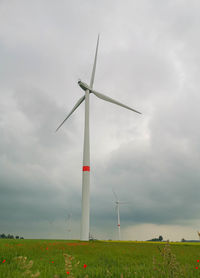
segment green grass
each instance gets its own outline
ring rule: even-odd
[[[200,277],[200,262],[196,262],[200,257],[200,243],[174,243],[132,242],[103,241],[87,242],[59,240],[22,240],[0,239],[0,278],[17,278],[26,277],[55,278],[73,277],[80,278],[102,278],[106,277],[121,278],[158,278],[171,277],[178,278],[193,278]]]

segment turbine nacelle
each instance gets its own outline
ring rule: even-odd
[[[91,91],[91,87],[90,89],[89,85],[87,85],[87,84],[83,82],[79,79],[78,81],[78,85],[85,91],[87,90]]]

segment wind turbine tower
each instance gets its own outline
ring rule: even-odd
[[[119,201],[119,199],[117,195],[114,191],[113,189],[114,198],[115,196],[115,201],[114,201],[116,205],[115,208],[116,211],[117,209],[117,218],[118,222],[117,220],[118,232],[118,238],[119,242],[121,240],[120,227],[120,213],[119,208],[120,204],[128,204],[128,202],[125,202]]]
[[[71,228],[71,219],[72,215],[73,214],[69,213],[66,220],[67,224],[68,240],[69,238],[70,240]]]
[[[60,124],[56,130],[57,131],[85,99],[85,118],[84,139],[83,156],[82,179],[82,211],[81,228],[81,232],[80,241],[89,241],[89,213],[90,209],[89,205],[90,187],[90,155],[89,132],[89,97],[91,93],[97,97],[101,99],[118,105],[135,112],[141,114],[141,113],[136,110],[129,107],[113,99],[94,90],[93,87],[94,80],[97,60],[97,56],[99,41],[99,36],[98,36],[95,55],[93,67],[90,81],[90,85],[85,83],[80,80],[78,81],[78,85],[82,88],[84,92],[84,96],[79,99],[71,111],[61,124]]]

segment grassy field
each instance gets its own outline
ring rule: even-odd
[[[200,277],[200,248],[200,243],[163,243],[141,242],[134,242],[100,241],[88,242],[56,240],[22,240],[0,239],[0,278],[38,277],[43,278],[70,278],[74,277],[79,278],[102,278],[106,277],[121,278],[131,277],[136,278],[178,277],[193,278]]]

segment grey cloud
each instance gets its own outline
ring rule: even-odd
[[[125,6],[123,1],[75,1],[54,1],[16,2],[0,1],[0,52],[1,58],[0,73],[0,180],[1,200],[0,219],[3,229],[10,232],[16,228],[28,237],[51,236],[46,230],[48,221],[55,221],[61,230],[54,233],[54,237],[65,237],[63,222],[68,212],[73,212],[74,235],[79,236],[81,212],[81,177],[84,118],[84,103],[79,107],[58,133],[54,132],[59,123],[63,120],[83,93],[77,85],[78,77],[88,82],[91,72],[97,35],[100,31],[100,44],[94,88],[98,91],[104,93],[142,112],[141,116],[91,96],[90,100],[91,154],[91,229],[100,237],[113,237],[116,225],[116,214],[113,207],[113,198],[111,189],[114,188],[122,200],[129,201],[130,205],[121,208],[121,219],[124,228],[146,223],[176,225],[174,224],[196,226],[199,208],[199,130],[198,126],[199,112],[199,39],[197,35],[199,23],[199,3],[195,1],[166,1],[127,1]],[[28,221],[30,229],[23,224]]]

